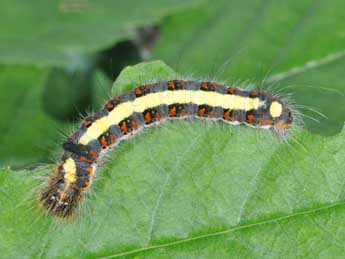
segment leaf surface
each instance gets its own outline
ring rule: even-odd
[[[4,258],[29,258],[33,257],[50,258],[179,258],[183,257],[196,258],[277,258],[283,255],[287,258],[333,258],[344,252],[345,230],[343,226],[344,211],[344,194],[345,131],[331,137],[318,136],[301,129],[294,132],[290,142],[282,142],[269,131],[196,120],[192,122],[182,121],[171,121],[167,125],[150,129],[134,139],[120,143],[117,149],[110,154],[105,165],[101,168],[84,205],[77,216],[68,221],[58,220],[44,214],[38,205],[37,196],[41,177],[49,173],[51,167],[38,168],[32,171],[13,172],[6,169],[0,170],[0,250]],[[161,71],[162,78],[174,76],[172,70],[157,62],[124,69],[115,85],[121,82],[125,89],[136,86],[141,80],[146,81],[153,76],[152,71]]]
[[[16,66],[11,67],[5,66],[0,66],[0,101],[1,107],[0,114],[1,118],[0,129],[1,134],[0,139],[0,166],[9,165],[13,165],[17,167],[34,163],[38,161],[43,162],[48,162],[53,153],[51,151],[56,148],[56,144],[62,136],[58,134],[57,128],[61,132],[67,129],[66,125],[51,117],[44,111],[44,98],[45,82],[47,75],[47,69],[30,67]]]

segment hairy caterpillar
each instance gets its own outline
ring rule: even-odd
[[[270,94],[266,91],[254,90],[245,90],[235,87],[229,87],[213,82],[206,82],[175,80],[171,80],[158,83],[141,85],[130,92],[113,98],[107,102],[102,110],[90,116],[83,121],[81,127],[63,143],[64,152],[57,164],[54,171],[50,176],[46,185],[43,189],[40,198],[44,207],[58,217],[66,217],[71,216],[82,200],[84,193],[89,189],[96,171],[97,163],[103,152],[115,145],[123,139],[138,132],[147,126],[153,125],[171,118],[189,118],[193,117],[220,120],[235,125],[241,124],[268,129],[275,129],[280,136],[285,136],[293,122],[294,116],[290,107],[277,96]]]

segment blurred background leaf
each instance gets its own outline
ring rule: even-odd
[[[173,0],[161,1],[157,0],[143,1],[118,1],[104,0],[100,1],[92,0],[60,0],[52,2],[42,0],[24,1],[3,0],[1,4],[0,29],[0,62],[7,64],[16,64],[21,63],[53,65],[57,66],[66,65],[78,61],[78,57],[87,53],[91,54],[103,49],[111,47],[114,43],[134,38],[136,30],[140,27],[157,24],[162,17],[191,7],[201,1],[197,0]]]
[[[67,128],[63,124],[53,119],[43,111],[42,93],[46,76],[48,70],[31,67],[13,66],[15,67],[0,66],[0,97],[1,109],[0,113],[1,117],[0,132],[1,130],[0,143],[0,150],[1,164],[11,164],[17,166],[29,165],[39,161],[47,161],[52,155],[51,151],[57,148],[53,143],[62,137],[61,133]]]
[[[304,109],[300,111],[316,120],[305,118],[306,127],[313,132],[324,135],[333,135],[342,129],[345,117],[345,100],[343,95],[345,91],[345,81],[342,74],[345,66],[345,2],[340,0],[328,1],[300,0],[279,1],[220,1],[214,4],[210,1],[198,9],[166,18],[161,27],[161,35],[156,47],[153,52],[153,57],[161,59],[170,64],[181,74],[192,74],[198,77],[206,76],[231,83],[246,80],[256,83],[275,83],[273,88],[277,92],[287,87],[282,93],[291,93],[298,104],[307,106],[326,115],[327,119],[321,117],[314,112]],[[279,77],[273,76],[281,73],[285,76]],[[291,73],[294,68],[299,68],[295,73]]]

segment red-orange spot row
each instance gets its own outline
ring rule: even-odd
[[[185,84],[185,81],[183,80],[172,80],[168,81],[168,90],[176,90],[183,89]]]
[[[201,82],[200,87],[201,90],[208,91],[214,91],[220,86],[216,83],[208,82]]]
[[[139,88],[135,88],[134,92],[136,96],[140,95],[144,94],[143,93],[142,89],[138,87]]]
[[[205,107],[201,108],[198,110],[198,116],[203,117],[205,114]]]
[[[186,116],[187,115],[187,111],[184,107],[181,111],[181,116]]]
[[[231,94],[235,94],[236,90],[236,88],[234,87],[229,87],[228,89],[228,93]]]
[[[138,128],[137,123],[133,120],[131,120],[131,124],[133,128],[133,129],[137,129]]]
[[[212,118],[214,117],[215,113],[216,112],[212,111],[210,112],[209,113],[209,117]]]
[[[85,156],[80,156],[80,160],[88,163],[93,163],[93,161],[89,159]]]
[[[208,82],[202,82],[201,85],[201,89],[204,90],[208,90]]]
[[[266,122],[267,125],[272,125],[273,123],[274,122],[270,119],[267,119]]]
[[[115,137],[114,135],[110,134],[109,135],[111,143],[115,143],[116,138]]]
[[[102,136],[101,137],[100,143],[103,148],[106,148],[108,146],[107,143],[106,137],[104,135]]]
[[[257,97],[259,94],[260,93],[256,90],[252,90],[254,91],[250,92],[249,96],[252,97]]]
[[[171,107],[171,109],[169,111],[169,116],[171,117],[175,117],[176,115],[176,106],[175,106]]]
[[[97,158],[99,155],[96,151],[92,150],[90,150],[89,153],[92,157]]]
[[[220,85],[216,83],[212,83],[212,87],[213,85],[214,89],[217,89],[219,86]]]
[[[113,104],[109,102],[107,103],[106,103],[105,107],[107,108],[105,109],[112,110],[114,108],[114,104]]]
[[[123,121],[121,127],[121,129],[124,134],[128,134],[128,129],[125,121]]]
[[[225,120],[230,120],[230,110],[226,110],[225,112],[224,110],[223,117]]]
[[[171,89],[175,89],[175,85],[174,80],[173,82],[172,80],[168,82],[168,88]]]
[[[151,118],[152,120],[151,115],[149,111],[147,112],[146,113],[144,117],[147,124],[151,123]]]
[[[82,122],[83,126],[88,127],[92,124],[92,122],[88,120],[85,120]]]
[[[255,118],[254,115],[250,114],[251,115],[247,115],[247,122],[250,123],[254,123]]]

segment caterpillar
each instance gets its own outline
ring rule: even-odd
[[[91,115],[82,121],[80,128],[67,139],[63,144],[64,151],[61,158],[57,163],[41,192],[40,199],[43,207],[54,215],[64,218],[71,216],[82,201],[85,192],[89,190],[96,172],[97,164],[103,153],[127,137],[135,134],[148,126],[155,125],[172,118],[206,118],[235,125],[242,124],[257,128],[274,129],[281,136],[285,137],[294,120],[292,109],[277,96],[262,90],[246,90],[236,87],[230,87],[214,82],[198,81],[170,80],[162,82],[141,85],[130,92],[114,97],[107,102],[102,110]]]

